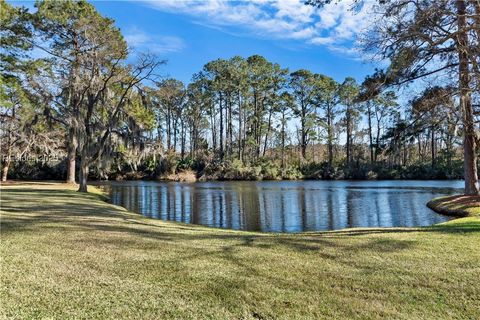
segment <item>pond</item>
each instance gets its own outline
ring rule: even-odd
[[[113,203],[150,218],[182,222],[222,228],[269,232],[293,232],[335,230],[354,227],[403,227],[426,226],[446,221],[451,218],[437,214],[424,205],[432,198],[462,192],[463,181],[407,181],[272,181],[252,182],[248,181],[183,183],[142,181],[110,182],[99,183],[109,194]]]

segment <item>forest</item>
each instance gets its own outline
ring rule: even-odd
[[[168,62],[154,55],[132,51],[113,20],[103,16],[87,1],[37,1],[35,13],[21,7],[14,7],[2,0],[1,5],[1,115],[2,182],[8,179],[54,179],[80,183],[80,191],[86,191],[88,179],[246,180],[277,179],[466,179],[466,193],[479,194],[478,167],[480,121],[479,20],[467,18],[452,20],[449,12],[479,13],[480,5],[455,5],[448,2],[418,8],[416,15],[403,15],[400,7],[385,5],[385,15],[397,17],[374,26],[365,41],[363,50],[376,53],[387,65],[361,81],[350,77],[340,80],[304,69],[290,70],[262,56],[220,58],[206,63],[187,83],[162,76],[161,67]],[[325,1],[312,1],[309,5],[322,6]],[[450,31],[455,23],[461,31]]]

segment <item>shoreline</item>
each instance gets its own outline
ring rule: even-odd
[[[110,179],[112,180],[104,179],[92,179],[88,181],[89,183],[108,182],[134,182],[138,181],[159,182],[192,182],[190,183],[199,182],[236,182],[234,181],[243,182],[259,182],[266,181],[264,182],[305,181],[373,181],[371,182],[380,181],[465,181],[462,179],[315,179],[311,178],[295,179],[257,179],[259,180],[251,179],[204,179],[196,178],[195,180],[191,179],[182,179],[183,176],[178,174],[174,174],[168,177],[163,177],[155,179]],[[62,180],[30,180],[10,179],[4,182],[0,182],[0,185],[9,185],[21,183],[31,183],[29,184],[37,183],[41,184],[46,182],[49,183],[56,183],[68,185],[70,183],[67,183]]]
[[[458,195],[446,196],[432,199],[425,205],[430,209],[440,214],[459,218],[480,215],[480,196],[473,196],[463,195]]]
[[[432,199],[426,203],[426,207],[438,214],[456,218],[449,221],[480,215],[480,196],[468,196],[457,194],[456,195],[444,196]],[[433,227],[447,223],[448,221],[427,226],[409,227],[360,227],[346,228],[335,230],[292,232],[273,232],[251,231],[223,228],[211,227],[198,224],[184,223],[168,220],[158,220],[170,223],[178,223],[184,225],[189,225],[217,230],[227,230],[251,233],[291,235],[300,234],[315,234],[341,232],[360,230],[373,230],[408,229],[415,230]],[[9,186],[25,188],[31,186],[35,189],[43,189],[47,190],[53,188],[57,190],[76,191],[78,184],[46,180],[34,181],[8,180],[10,181],[0,183],[0,191],[5,188],[7,191]],[[95,195],[99,200],[114,206],[120,207],[127,212],[145,218],[141,215],[130,211],[125,207],[113,204],[108,194],[96,184],[88,184],[88,195]],[[213,182],[211,181],[200,181],[144,180],[122,180],[118,181],[100,180],[95,180],[91,182],[118,182],[141,181],[182,183]],[[214,180],[218,182],[257,182],[268,181],[272,182],[293,181],[316,181],[314,180],[262,180],[258,181],[246,180]],[[377,181],[375,180],[333,180],[337,181]],[[419,180],[402,179],[401,181],[421,181]],[[429,180],[432,181],[453,181],[451,180]],[[377,180],[379,181],[390,181],[388,180]]]

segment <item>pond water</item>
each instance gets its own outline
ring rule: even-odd
[[[99,183],[110,195],[112,203],[119,205],[150,218],[182,222],[222,228],[270,232],[292,232],[334,230],[355,227],[402,227],[425,226],[446,221],[448,217],[437,214],[424,206],[431,198],[462,192],[463,181],[312,181],[208,182],[186,183],[139,181],[126,182],[103,182]]]

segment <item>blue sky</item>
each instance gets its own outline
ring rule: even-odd
[[[203,65],[209,61],[219,58],[229,58],[236,55],[247,57],[254,54],[259,54],[293,71],[302,68],[331,76],[338,81],[342,81],[346,76],[354,76],[360,83],[364,76],[372,72],[376,65],[365,60],[355,49],[357,33],[365,27],[368,20],[364,14],[369,8],[360,8],[359,12],[353,12],[348,0],[339,4],[332,4],[322,9],[317,9],[303,5],[301,0],[260,0],[254,1],[190,0],[160,0],[156,1],[91,1],[102,14],[114,19],[131,47],[136,51],[150,51],[169,61],[160,71],[166,76],[189,82],[193,73],[200,71]],[[32,2],[11,2],[16,5],[21,4],[31,6]]]

